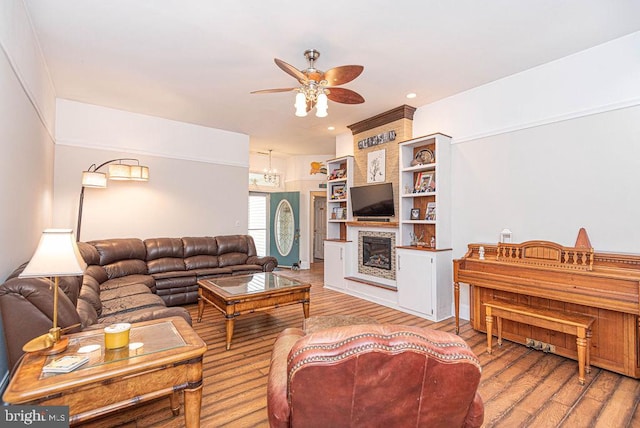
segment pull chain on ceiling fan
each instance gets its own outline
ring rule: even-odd
[[[307,69],[300,70],[277,58],[274,58],[276,65],[299,82],[302,86],[298,87],[261,90],[250,92],[254,94],[284,92],[293,91],[297,92],[295,104],[296,116],[304,117],[311,109],[316,108],[316,116],[321,117],[327,116],[328,100],[346,104],[359,104],[364,102],[364,98],[354,91],[344,88],[335,87],[355,80],[362,72],[365,67],[358,65],[348,65],[336,67],[323,72],[315,68],[315,61],[320,57],[320,52],[314,49],[308,49],[303,53],[309,64]]]

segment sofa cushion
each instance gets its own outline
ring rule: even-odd
[[[245,264],[248,257],[246,253],[232,252],[234,253],[228,253],[220,255],[218,259],[219,261],[219,267],[228,267],[226,266],[232,267],[235,265],[240,265]]]
[[[143,284],[137,283],[136,284],[124,285],[120,287],[110,289],[101,291],[100,296],[101,301],[107,301],[122,297],[134,296],[140,294],[146,294],[151,293],[149,287]]]
[[[100,286],[96,280],[92,277],[88,276],[84,276],[83,280],[83,284],[80,292],[79,299],[91,305],[98,316],[100,316],[102,309],[102,305],[100,291]]]
[[[219,264],[218,256],[210,255],[193,255],[195,256],[188,257],[184,259],[185,268],[188,270],[193,270],[209,268],[218,268]]]
[[[232,268],[219,268],[199,269],[195,271],[198,280],[205,278],[224,276],[230,275],[234,272],[230,269]]]
[[[183,241],[179,238],[153,238],[143,241],[146,248],[146,258],[148,270],[150,274],[161,272],[184,270]]]
[[[143,241],[146,248],[146,261],[163,258],[183,258],[183,244],[181,238],[150,238]]]
[[[85,271],[83,276],[90,276],[96,279],[99,284],[103,283],[109,279],[109,277],[107,273],[103,267],[98,265],[89,265]]]
[[[247,255],[249,251],[246,235],[226,235],[224,236],[219,236],[215,238],[217,243],[218,249],[218,255],[229,253],[243,253]]]
[[[157,287],[158,280],[164,279],[179,278],[192,278],[193,281],[195,281],[195,273],[192,271],[171,271],[167,272],[155,273],[151,275],[156,281],[156,289]]]
[[[148,273],[153,275],[159,273],[179,271],[185,271],[185,266],[184,259],[180,258],[162,258],[148,261],[147,262]]]
[[[182,240],[183,244],[184,258],[187,258],[199,255],[209,255],[216,256],[218,253],[218,248],[216,238],[212,237],[183,237]]]
[[[92,326],[98,322],[98,315],[93,305],[83,299],[79,299],[77,303],[76,309],[83,329]]]
[[[80,253],[87,265],[99,265],[100,261],[100,255],[97,250],[95,246],[85,242],[76,242]]]
[[[108,265],[104,265],[104,269],[109,279],[113,279],[133,275],[138,275],[147,274],[147,266],[145,261],[136,259],[132,259],[128,260],[124,260],[118,261]]]
[[[122,260],[128,260],[135,259],[144,261],[146,257],[146,248],[142,240],[135,238],[118,238],[112,239],[91,241],[88,243],[95,247],[100,256],[99,263],[102,267]],[[147,273],[145,272],[132,272],[135,273]]]
[[[191,325],[192,321],[190,314],[184,307],[167,307],[163,306],[155,306],[148,308],[137,309],[126,313],[118,313],[103,317],[98,320],[99,323],[104,326],[114,323],[123,322],[133,323],[176,316],[179,316],[183,318]]]
[[[245,274],[257,272],[262,272],[262,267],[259,265],[244,264],[240,265],[233,265],[228,267],[232,270],[232,271],[234,275],[243,274]]]
[[[149,288],[151,292],[155,292],[156,287],[154,278],[149,275],[129,275],[129,276],[112,279],[100,284],[100,288],[101,292],[106,290],[115,289],[128,285],[135,284],[144,284]]]
[[[134,311],[139,309],[148,308],[156,306],[165,307],[164,301],[157,295],[149,293],[150,294],[140,294],[133,296],[126,296],[113,299],[103,302],[103,306],[101,318],[107,317],[119,313],[125,313]]]

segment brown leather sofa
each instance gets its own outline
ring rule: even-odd
[[[174,316],[181,316],[191,323],[190,313],[178,305],[197,302],[197,280],[206,278],[271,271],[277,266],[277,258],[257,256],[253,239],[247,235],[230,235],[214,237],[157,238],[143,240],[132,238],[100,240],[77,244],[88,266],[83,276],[60,278],[60,287],[58,325],[63,328],[79,325],[69,332],[102,327],[115,322],[137,322]],[[53,309],[53,295],[49,278],[18,278],[19,273],[24,269],[25,263],[9,276],[0,287],[0,306],[10,367],[22,356],[22,346],[31,339],[47,332],[52,327]]]
[[[268,382],[268,414],[271,427],[433,427],[481,427],[484,416],[484,405],[477,391],[481,373],[480,362],[465,342],[457,336],[441,331],[398,325],[354,325],[327,329],[306,335],[301,329],[286,329],[277,337],[273,350]]]

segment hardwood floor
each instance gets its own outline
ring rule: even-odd
[[[479,390],[485,404],[485,427],[640,427],[640,381],[593,367],[583,387],[577,381],[577,362],[551,354],[546,354],[506,341],[489,356],[486,351],[486,336],[471,329],[468,323],[462,323],[460,336],[466,340],[480,359],[483,369],[482,379]],[[278,333],[285,328],[302,325],[303,313],[301,304],[242,316],[236,319],[231,350],[225,351],[225,329],[223,316],[211,307],[206,307],[202,322],[195,322],[197,305],[190,305],[189,309],[194,319],[194,328],[209,346],[204,361],[205,374],[202,409],[202,427],[268,427],[266,407],[266,386],[272,346]],[[425,327],[454,332],[454,318],[436,323],[323,288],[322,263],[314,263],[311,270],[297,271],[283,271],[282,273],[311,283],[311,316],[334,313],[369,315],[384,323],[396,323]],[[173,417],[166,398],[83,426],[90,427],[152,427],[175,428],[184,426],[183,416]]]

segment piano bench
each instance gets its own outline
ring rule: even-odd
[[[570,314],[548,309],[532,307],[503,301],[492,300],[484,303],[486,310],[487,344],[487,353],[492,354],[493,317],[496,317],[498,336],[498,345],[502,345],[502,318],[517,322],[569,334],[576,335],[578,361],[579,383],[585,385],[585,372],[590,373],[590,351],[591,327],[595,319],[593,317],[577,314]]]

